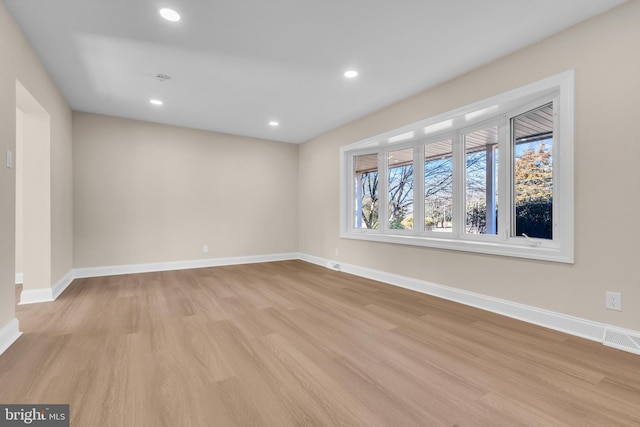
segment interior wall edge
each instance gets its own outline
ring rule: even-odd
[[[17,318],[13,318],[12,320],[8,322],[5,326],[0,329],[0,356],[23,334],[19,330],[19,322]]]

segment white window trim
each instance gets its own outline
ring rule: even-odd
[[[445,113],[341,147],[340,152],[340,238],[418,246],[567,263],[574,263],[574,70],[565,72]],[[389,230],[383,215],[386,211],[386,152],[409,146],[419,146],[434,139],[457,134],[464,130],[489,120],[502,120],[501,137],[510,141],[508,121],[522,109],[543,99],[554,100],[554,189],[553,240],[512,237],[509,230],[510,210],[499,209],[499,224],[498,235],[467,236],[460,231],[444,234],[417,229],[403,231]],[[355,229],[351,223],[355,209],[353,189],[351,183],[353,172],[353,155],[379,152],[379,171],[381,175],[379,191],[379,229]],[[509,172],[499,172],[499,189],[498,200],[507,200],[507,182],[511,177]],[[499,155],[499,165],[508,165],[509,150],[501,149]],[[414,179],[414,195],[423,194],[421,179]],[[462,176],[454,180],[454,194],[461,195]],[[414,165],[414,177],[420,177],[422,168],[419,163]],[[423,208],[415,204],[414,213],[420,214]],[[408,141],[404,136],[412,131],[415,137]],[[458,174],[464,173],[462,169],[457,165]],[[425,127],[433,131],[425,135]]]

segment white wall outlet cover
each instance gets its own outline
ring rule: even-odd
[[[13,167],[13,154],[11,150],[7,150],[6,153],[6,167],[10,169]]]
[[[622,311],[622,303],[621,299],[622,297],[621,293],[615,292],[606,292],[606,308],[612,310]]]

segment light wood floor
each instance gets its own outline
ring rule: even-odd
[[[322,426],[595,426],[640,425],[640,357],[587,341],[439,299],[297,261],[76,280],[55,302],[16,307],[23,336],[0,357],[0,403],[70,403],[72,426],[286,426],[297,425]]]

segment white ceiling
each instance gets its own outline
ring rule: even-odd
[[[72,108],[76,110],[294,143],[301,143],[341,125],[533,43],[620,4],[626,0],[192,0],[3,0]],[[168,6],[180,12],[182,19],[174,24],[161,18],[157,10]],[[359,77],[348,81],[342,73],[350,68],[360,71]],[[173,78],[161,84],[153,77],[160,72]],[[165,101],[161,108],[150,104],[151,97]],[[271,119],[281,122],[276,129],[267,124]]]

